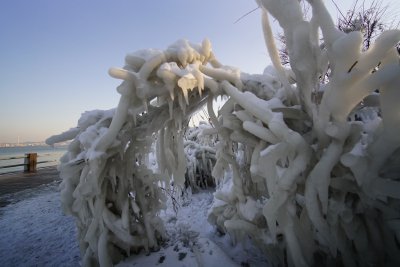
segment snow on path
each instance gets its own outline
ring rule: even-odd
[[[12,204],[0,209],[0,266],[80,266],[80,257],[74,221],[72,217],[64,215],[61,210],[58,188],[58,183],[52,183],[33,190],[27,190],[8,197]],[[158,266],[162,267],[199,266],[216,266],[220,267],[239,266],[268,266],[267,261],[260,251],[250,244],[232,246],[228,236],[217,237],[214,229],[207,221],[207,214],[213,198],[212,191],[204,191],[178,200],[178,212],[174,212],[170,197],[168,203],[168,208],[160,214],[164,221],[169,239],[159,251],[147,254],[143,252],[137,255],[133,255],[117,266]]]
[[[28,190],[24,193],[29,197],[16,203],[7,206],[0,209],[0,266],[79,266],[80,258],[76,233],[75,225],[72,217],[65,216],[61,211],[59,195],[57,191],[58,183],[52,183],[52,184],[38,188],[35,192]]]
[[[264,255],[256,248],[250,244],[232,246],[230,238],[227,235],[218,237],[215,230],[207,221],[208,211],[212,203],[213,195],[211,191],[204,191],[185,198],[186,199],[178,199],[179,205],[177,213],[175,213],[170,198],[168,202],[168,208],[160,214],[166,225],[165,225],[169,239],[167,243],[157,252],[153,252],[148,257],[144,252],[138,255],[134,255],[118,265],[120,267],[137,266],[188,267],[203,266],[207,267],[256,266],[268,266],[268,262]]]

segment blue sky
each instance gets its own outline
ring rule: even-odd
[[[255,1],[247,0],[204,0],[200,1],[182,0],[151,0],[145,1],[127,0],[1,0],[0,6],[0,142],[17,142],[18,135],[21,141],[42,141],[51,135],[56,134],[75,126],[82,112],[95,109],[109,109],[117,106],[119,95],[114,88],[121,82],[108,76],[107,72],[110,66],[123,67],[125,54],[144,48],[155,48],[164,49],[178,39],[185,38],[195,42],[201,42],[205,36],[210,39],[215,53],[222,63],[238,67],[245,72],[260,73],[269,62],[261,31],[259,11],[254,12],[234,24],[238,18],[256,7]],[[337,0],[340,5],[350,2]]]

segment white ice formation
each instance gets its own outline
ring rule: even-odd
[[[216,161],[216,153],[215,146],[217,142],[216,138],[217,136],[215,129],[211,127],[208,123],[200,122],[200,125],[195,127],[188,127],[184,136],[184,150],[187,160],[186,175],[185,179],[186,185],[191,187],[192,192],[196,192],[200,189],[205,189],[215,185],[212,175],[212,171]]]
[[[199,45],[180,40],[164,51],[142,50],[126,56],[124,69],[110,69],[110,76],[123,80],[117,91],[122,95],[116,110],[85,112],[77,127],[47,140],[48,144],[73,139],[60,164],[62,205],[66,213],[75,215],[84,265],[110,266],[137,249],[154,250],[166,235],[157,213],[165,206],[165,196],[160,187],[173,180],[175,186],[183,186],[187,166],[183,130],[193,112],[206,105],[214,128],[203,133],[218,133],[217,149],[209,153],[215,155],[215,162],[204,161],[203,168],[213,167],[212,174],[218,183],[213,206],[209,213],[209,221],[237,242],[248,236],[268,254],[272,265],[305,266],[339,264],[346,266],[400,266],[400,73],[399,56],[395,48],[400,39],[400,30],[385,31],[367,51],[361,52],[362,37],[359,32],[343,33],[337,30],[321,0],[307,0],[312,8],[311,20],[304,19],[298,0],[258,0],[262,13],[262,21],[266,44],[274,66],[269,68],[261,75],[242,74],[236,69],[222,65],[216,60],[208,40]],[[276,18],[285,33],[291,69],[287,70],[280,64],[268,20],[268,13]],[[213,109],[213,99],[223,94],[229,98],[217,115]],[[154,172],[148,164],[148,158],[155,141],[158,171]],[[328,65],[332,71],[327,84],[320,84],[319,77],[324,76]],[[201,146],[193,143],[193,149]],[[195,159],[188,162],[198,164]]]

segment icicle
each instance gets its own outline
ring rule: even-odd
[[[183,101],[183,97],[182,94],[178,94],[178,99],[179,105],[184,115],[186,112],[186,105]]]
[[[168,103],[169,117],[172,121],[173,117],[173,100],[169,99],[167,101]]]
[[[296,235],[294,227],[295,227],[294,223],[293,218],[295,215],[293,211],[291,215],[289,210],[294,210],[295,212],[295,207],[293,207],[293,203],[289,203],[291,204],[287,204],[288,208],[288,211],[284,211],[284,213],[283,217],[285,218],[280,218],[279,222],[282,226],[285,238],[285,240],[288,246],[288,250],[290,255],[293,260],[296,260],[295,266],[305,266],[303,267],[310,266],[310,265],[306,260],[303,254],[300,243]]]
[[[144,98],[143,103],[144,109],[147,114],[148,112],[148,106],[146,98],[145,100]]]
[[[177,134],[176,137],[176,143],[177,157],[177,161],[176,176],[174,176],[174,179],[177,185],[183,187],[184,185],[185,180],[186,164],[186,159],[185,154],[182,134]]]
[[[167,168],[165,154],[165,137],[164,139],[165,132],[165,128],[161,128],[161,129],[158,134],[157,143],[157,158],[159,171],[163,174],[164,174]]]
[[[177,164],[177,162],[173,152],[172,152],[170,148],[166,148],[165,151],[165,155],[168,160],[166,162],[167,168],[170,174],[173,174]]]
[[[135,215],[138,216],[140,215],[140,209],[138,205],[136,203],[134,199],[133,199],[130,201],[132,209]]]
[[[129,233],[129,201],[127,200],[125,200],[122,206],[122,212],[121,217],[122,223],[122,227],[128,231]]]
[[[137,113],[138,112],[134,111],[132,113],[133,122],[136,127],[137,124]]]
[[[198,83],[196,79],[193,75],[194,74],[189,73],[181,77],[178,81],[178,85],[182,90],[183,95],[185,99],[187,105],[189,105],[188,92],[188,90],[192,90],[193,88],[197,86]]]
[[[107,230],[103,230],[101,234],[99,240],[98,248],[99,260],[99,265],[102,267],[114,266],[113,265],[111,259],[109,255],[107,246],[108,242],[108,232]]]
[[[202,155],[202,160],[203,166],[207,166],[205,153],[203,149],[202,153],[201,157]]]
[[[183,67],[186,67],[188,60],[188,56],[189,56],[186,50],[182,48],[181,47],[178,51],[178,58]]]

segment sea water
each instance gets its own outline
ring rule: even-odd
[[[38,169],[51,166],[57,166],[61,157],[67,150],[67,146],[57,146],[53,147],[47,146],[21,146],[17,147],[0,147],[0,174],[12,172],[21,172],[24,170],[24,166],[4,168],[1,167],[12,165],[20,164],[24,163],[25,154],[30,153],[37,153],[37,160],[38,162],[37,167]],[[45,161],[47,163],[39,163]]]

